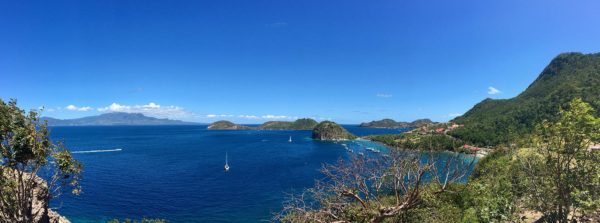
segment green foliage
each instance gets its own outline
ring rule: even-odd
[[[434,124],[434,122],[429,119],[419,119],[412,122],[396,122],[395,120],[391,119],[382,119],[382,120],[367,122],[369,123],[361,123],[359,127],[377,128],[416,128],[432,124]]]
[[[484,158],[479,161],[477,166],[473,173],[466,189],[463,193],[465,211],[463,216],[464,222],[508,222],[517,218],[516,214],[518,210],[517,203],[517,199],[519,195],[518,191],[513,185],[514,180],[513,175],[514,164],[513,159],[513,152],[510,150],[496,150]]]
[[[419,206],[401,215],[395,222],[413,223],[430,222],[434,222],[457,223],[462,221],[463,211],[462,205],[463,195],[462,193],[444,193],[438,194],[430,192],[423,194],[422,199]],[[465,186],[460,184],[453,184],[447,189],[450,191],[463,191]],[[435,188],[428,188],[427,191],[435,191]]]
[[[400,134],[394,134],[380,135],[368,136],[371,140],[383,143],[389,146],[398,148],[407,149],[423,149],[441,151],[458,151],[458,149],[463,143],[462,141],[449,136],[444,134],[430,134],[422,135],[414,131]]]
[[[487,99],[476,105],[470,111],[452,121],[465,126],[455,130],[450,134],[478,146],[490,146],[508,143],[514,140],[517,136],[521,137],[532,133],[536,125],[545,120],[554,121],[558,118],[559,108],[563,107],[575,98],[580,98],[589,103],[597,110],[596,115],[600,115],[599,110],[600,106],[600,62],[600,54],[565,53],[558,56],[548,65],[540,75],[525,91],[515,98],[504,100]]]
[[[576,211],[580,213],[594,212],[600,209],[600,170],[600,153],[588,150],[591,145],[600,141],[600,119],[595,117],[593,107],[579,99],[575,99],[569,105],[567,109],[559,111],[559,118],[554,122],[545,121],[538,125],[531,141],[533,149],[525,151],[520,157],[520,167],[521,181],[526,197],[531,198],[524,200],[528,207],[541,212],[557,221],[566,222],[569,215]]]
[[[304,119],[299,119],[293,122],[281,121],[269,121],[264,123],[258,127],[258,129],[269,130],[311,130],[318,124],[315,120],[308,118],[302,118]]]
[[[246,130],[251,129],[250,127],[236,124],[226,120],[221,120],[210,124],[207,128],[207,129],[216,130]]]
[[[313,129],[312,136],[313,139],[328,140],[346,140],[358,138],[356,136],[350,133],[345,129],[341,126],[334,122],[328,121],[324,121],[320,123]]]
[[[291,129],[298,130],[312,130],[318,123],[318,122],[312,119],[308,118],[301,118],[303,119],[299,119],[293,122],[291,126]]]
[[[267,130],[286,130],[291,129],[292,122],[282,121],[268,121],[259,126],[258,129]]]
[[[35,208],[33,202],[47,200],[57,197],[64,191],[70,190],[73,194],[80,194],[79,180],[82,165],[76,160],[71,155],[61,144],[53,144],[50,140],[46,123],[40,124],[38,115],[34,110],[27,113],[19,108],[14,100],[6,103],[0,99],[0,218],[12,222],[29,222],[37,216],[42,215],[43,208]],[[44,180],[36,175],[44,168]]]

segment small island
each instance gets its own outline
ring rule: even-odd
[[[265,130],[312,130],[319,123],[314,120],[309,118],[303,118],[297,120],[293,122],[281,121],[269,121],[264,123],[258,127],[258,129]]]
[[[362,123],[359,125],[360,127],[371,128],[418,128],[432,124],[437,124],[429,119],[419,119],[412,122],[396,122],[395,120],[391,119],[383,119],[381,120],[368,122],[366,123]]]
[[[221,120],[213,123],[208,126],[207,129],[212,130],[247,130],[251,129],[250,127],[237,124],[225,120]]]
[[[348,132],[345,128],[334,122],[328,121],[323,121],[314,128],[312,132],[312,138],[319,140],[350,140],[355,139],[358,137]]]

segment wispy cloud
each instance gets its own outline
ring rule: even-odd
[[[278,115],[274,115],[268,114],[266,115],[260,115],[262,116],[254,115],[240,115],[236,116],[239,118],[246,119],[250,119],[257,120],[255,119],[270,120],[295,120],[299,118],[296,116]]]
[[[379,93],[375,95],[378,97],[383,98],[390,98],[394,95],[391,94]]]
[[[244,119],[259,119],[261,118],[255,115],[239,115],[236,117]]]
[[[266,114],[268,115],[252,115],[244,114],[240,115],[222,114],[208,114],[203,117],[212,119],[223,118],[236,118],[240,119],[257,120],[295,120],[300,118],[298,116],[278,115]]]
[[[493,95],[501,93],[501,91],[494,87],[490,86],[489,88],[488,86],[488,91],[487,93],[491,95]]]
[[[463,115],[462,113],[452,113],[447,116],[451,117],[457,117]]]
[[[264,119],[281,120],[287,119],[290,120],[295,120],[299,118],[296,116],[277,115],[272,115],[268,114],[270,115],[264,115],[260,117]]]
[[[92,108],[88,106],[79,107],[74,105],[69,105],[64,108],[71,111],[89,111],[93,109],[94,108]]]
[[[139,113],[143,114],[147,116],[155,117],[159,118],[182,119],[188,119],[196,116],[193,112],[188,111],[181,107],[171,105],[169,106],[162,106],[155,103],[151,102],[144,105],[122,105],[117,103],[113,103],[110,105],[102,108],[98,108],[97,111],[106,113],[111,112]]]
[[[235,115],[221,114],[209,114],[204,117],[209,118],[221,118],[232,117]]]

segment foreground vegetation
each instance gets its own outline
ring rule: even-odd
[[[0,222],[43,222],[48,221],[48,201],[59,196],[65,191],[69,191],[75,194],[79,194],[80,188],[78,183],[82,167],[61,144],[53,144],[49,138],[49,132],[45,123],[40,124],[38,114],[34,111],[27,113],[17,107],[16,101],[5,102],[0,99]]]
[[[380,142],[390,147],[401,149],[419,150],[424,149],[429,149],[437,151],[453,151],[457,152],[461,151],[460,148],[464,143],[463,141],[450,136],[445,134],[422,134],[418,131],[411,131],[401,134],[397,134],[377,135],[367,137],[374,141]]]
[[[591,106],[580,99],[575,99],[558,112],[558,118],[553,121],[543,121],[526,137],[514,141],[510,147],[500,147],[479,161],[468,182],[464,184],[459,182],[460,177],[468,172],[464,165],[457,165],[457,159],[439,158],[432,157],[424,163],[403,153],[395,152],[379,161],[366,160],[362,157],[356,157],[349,163],[342,161],[335,165],[325,165],[322,171],[326,178],[302,194],[290,197],[282,212],[276,214],[274,220],[284,222],[532,222],[536,220],[543,222],[596,222],[600,220],[600,151],[591,150],[591,145],[600,141],[600,120]],[[447,167],[462,167],[458,168],[440,168],[430,163],[445,163]]]

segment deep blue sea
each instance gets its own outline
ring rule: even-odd
[[[80,196],[64,195],[50,206],[74,222],[103,222],[116,218],[120,219],[131,218],[138,219],[144,217],[165,219],[171,222],[257,222],[270,219],[271,213],[279,211],[287,193],[300,191],[314,185],[314,180],[322,177],[319,171],[322,163],[331,163],[348,156],[350,150],[357,152],[369,153],[366,148],[386,150],[382,145],[368,141],[323,142],[310,139],[311,131],[233,131],[207,130],[205,126],[127,126],[51,127],[52,140],[62,140],[84,166],[82,184],[83,192]],[[375,129],[346,125],[349,131],[359,136],[374,134],[399,133],[406,129]],[[225,153],[229,156],[230,171],[224,173]],[[291,135],[293,142],[287,142]]]

